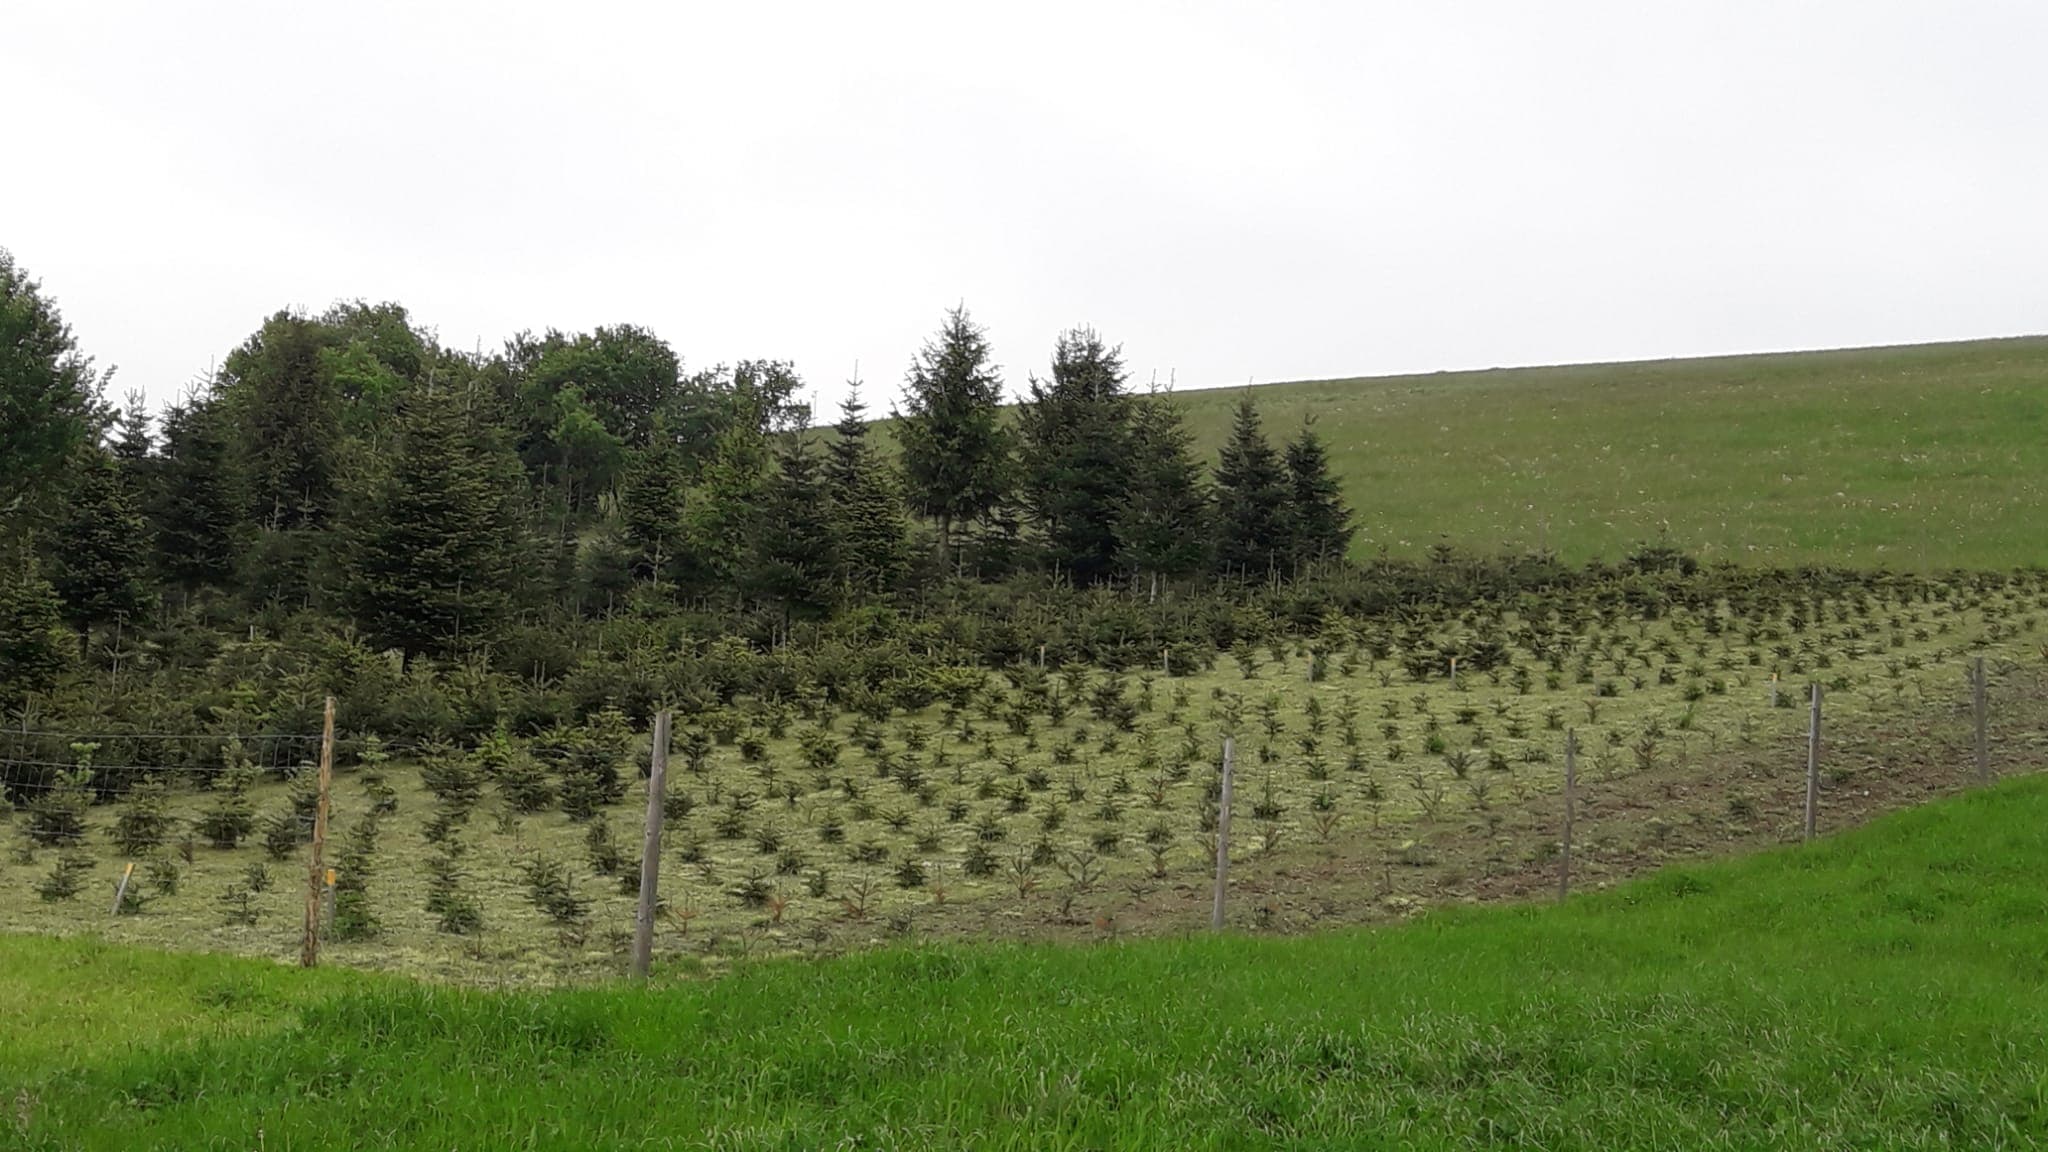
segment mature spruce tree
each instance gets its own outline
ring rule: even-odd
[[[835,580],[855,595],[874,595],[890,591],[904,570],[906,529],[901,491],[892,468],[869,441],[857,380],[851,384],[823,465],[825,491],[831,515]]]
[[[104,416],[99,400],[102,380],[89,359],[78,353],[75,338],[55,306],[5,249],[0,247],[0,527],[4,527],[18,511],[49,493],[78,450],[97,434]]]
[[[329,339],[317,321],[285,310],[270,317],[258,331],[226,358],[221,377],[221,393],[236,419],[234,442],[240,455],[250,519],[267,530],[283,531],[324,526],[335,504],[340,464],[341,400],[321,357]]]
[[[680,577],[685,593],[697,596],[730,595],[742,577],[750,556],[751,542],[761,493],[767,477],[768,451],[762,431],[755,424],[735,422],[718,436],[710,458],[703,466],[698,483],[689,490],[684,515],[684,565]]]
[[[33,695],[51,690],[71,658],[69,639],[64,633],[61,603],[53,587],[30,562],[0,576],[0,715],[11,713]]]
[[[924,346],[908,372],[900,428],[903,464],[911,504],[939,522],[938,546],[942,561],[950,557],[956,528],[987,515],[1007,494],[1010,478],[1010,434],[1000,420],[1001,383],[984,330],[973,323],[963,305],[948,312],[937,338]]]
[[[1355,533],[1350,512],[1342,498],[1341,487],[1329,469],[1327,453],[1311,425],[1305,422],[1299,434],[1289,443],[1285,452],[1288,492],[1286,534],[1293,563],[1310,564],[1342,557]]]
[[[1215,480],[1215,559],[1219,570],[1226,574],[1261,576],[1287,556],[1286,518],[1289,495],[1281,459],[1267,439],[1249,393],[1241,398],[1229,437],[1220,454]]]
[[[491,636],[508,605],[508,587],[518,519],[512,498],[517,466],[491,433],[471,420],[448,389],[415,388],[400,401],[395,453],[346,528],[344,563],[349,603],[355,617],[375,641],[413,655],[453,653]]]
[[[1028,401],[1019,410],[1019,473],[1024,501],[1045,539],[1046,559],[1056,572],[1068,575],[1077,586],[1111,577],[1117,562],[1116,514],[1131,485],[1131,399],[1125,389],[1125,372],[1119,349],[1107,346],[1093,329],[1083,327],[1062,332],[1056,342],[1050,380],[1031,379]]]
[[[229,588],[235,575],[242,520],[223,412],[209,396],[194,394],[165,410],[161,451],[155,462],[156,482],[147,510],[155,546],[155,567],[164,583],[189,597],[203,588]]]
[[[636,580],[671,581],[682,561],[685,503],[685,470],[680,451],[673,439],[660,428],[646,446],[633,453],[620,493],[620,527],[633,552],[632,568]]]
[[[1115,525],[1121,563],[1152,578],[1155,593],[1158,580],[1185,577],[1200,570],[1207,558],[1210,538],[1208,493],[1179,409],[1163,394],[1156,393],[1135,402],[1130,441],[1130,487],[1116,510]]]
[[[798,427],[780,435],[775,456],[776,470],[765,483],[755,541],[750,583],[756,595],[777,605],[785,622],[794,618],[817,619],[827,615],[833,602],[835,540],[825,480],[807,428]]]
[[[141,611],[147,595],[144,582],[149,554],[142,514],[117,462],[106,450],[95,447],[84,450],[76,459],[61,517],[49,542],[54,564],[54,586],[64,606],[65,619],[84,636],[93,628],[126,620]]]

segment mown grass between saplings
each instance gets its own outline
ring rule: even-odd
[[[84,941],[0,938],[0,1055],[15,1148],[605,1147],[1350,1148],[1984,1148],[2033,1146],[2048,1134],[2048,920],[2048,780],[2033,776],[1890,817],[1838,838],[1737,861],[1674,869],[1560,906],[1444,910],[1402,927],[1288,939],[1193,937],[1094,946],[953,946],[741,964],[720,980],[526,993],[432,987],[366,974],[299,974],[251,960],[150,954]]]

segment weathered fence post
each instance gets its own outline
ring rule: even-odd
[[[1808,739],[1806,788],[1804,810],[1803,841],[1810,841],[1815,834],[1818,796],[1822,709],[1822,687],[1816,682],[1812,685]]]
[[[1226,736],[1223,752],[1221,788],[1217,826],[1217,856],[1211,927],[1220,932],[1224,924],[1226,893],[1229,862],[1229,841],[1233,788],[1234,740]]]
[[[1563,823],[1558,896],[1561,901],[1568,896],[1570,883],[1571,855],[1576,783],[1576,756],[1577,746],[1575,729],[1568,729],[1565,745],[1565,770]]]
[[[335,700],[330,695],[325,702],[321,748],[317,771],[317,801],[315,809],[304,915],[301,961],[302,967],[311,968],[318,964],[319,939],[326,874],[324,851],[329,810],[334,738]]]
[[[1779,706],[1779,698],[1780,680],[1778,672],[1773,671],[1770,677],[1770,706],[1774,709]]]
[[[133,860],[126,863],[117,886],[112,909],[112,914],[119,915],[135,866]]]
[[[646,979],[650,967],[656,903],[662,828],[664,815],[665,780],[670,733],[671,713],[665,709],[655,716],[648,785],[648,798],[641,861],[632,972],[635,979]]]
[[[1980,783],[1991,780],[1988,753],[1988,710],[1985,659],[1980,655],[1975,658],[1973,672],[1974,746],[1977,777]]]

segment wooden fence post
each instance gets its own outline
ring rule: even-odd
[[[1213,930],[1220,931],[1224,924],[1226,894],[1229,860],[1229,837],[1233,789],[1234,739],[1226,736],[1223,752],[1220,804],[1217,825],[1217,859],[1211,925]]]
[[[111,914],[119,915],[127,888],[131,880],[135,867],[133,860],[127,862],[118,883]]]
[[[1576,769],[1575,765],[1577,746],[1575,729],[1568,729],[1565,745],[1565,771],[1563,823],[1558,896],[1561,902],[1568,896],[1570,883],[1571,855],[1576,783]]]
[[[670,735],[671,713],[664,709],[655,716],[648,785],[648,797],[640,873],[632,972],[636,979],[645,979],[649,971],[653,936],[664,808],[666,768]]]
[[[1821,738],[1822,702],[1822,688],[1816,681],[1811,688],[1810,718],[1808,737],[1806,788],[1804,810],[1803,841],[1809,841],[1814,837],[1816,826]]]
[[[335,701],[330,695],[325,702],[321,748],[317,772],[317,800],[314,817],[304,917],[301,960],[302,967],[311,968],[317,966],[321,917],[326,875],[324,853],[330,798],[334,735]]]
[[[1991,779],[1988,755],[1988,710],[1985,659],[1981,654],[1975,658],[1973,673],[1974,747],[1977,777],[1980,783],[1987,782]]]

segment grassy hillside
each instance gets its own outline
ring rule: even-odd
[[[1570,559],[1614,558],[1661,533],[1704,556],[1781,564],[1820,562],[1916,569],[2048,563],[2048,546],[2038,528],[2048,512],[2048,337],[1942,345],[1275,384],[1253,390],[1272,435],[1285,437],[1313,414],[1365,529],[1358,553],[1416,554],[1441,539],[1473,549],[1546,544]],[[1180,398],[1209,458],[1223,439],[1240,389],[1188,392]]]
[[[2048,848],[2048,778],[2030,778],[1888,818],[1836,840],[1724,864],[1675,870],[1564,905],[1439,913],[1403,928],[1294,939],[1187,938],[1081,948],[1041,946],[879,952],[828,962],[761,961],[721,981],[535,994],[424,987],[373,974],[297,973],[256,961],[159,955],[86,942],[0,937],[0,1089],[8,1103],[1,1143],[20,1148],[602,1147],[1369,1148],[1985,1148],[2031,1146],[2048,1135],[2048,898],[2038,880]]]

